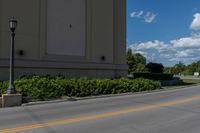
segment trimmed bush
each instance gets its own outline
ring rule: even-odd
[[[2,82],[4,81],[0,81],[0,97],[1,95],[1,94],[5,94],[8,87],[8,81]]]
[[[23,77],[19,79],[15,80],[15,85],[17,89],[17,92],[22,94],[24,96],[29,96],[34,98],[45,99],[55,98],[59,98],[63,96],[76,96],[78,97],[91,96],[107,94],[115,94],[129,92],[135,92],[153,90],[158,89],[161,87],[159,82],[152,81],[147,79],[137,79],[131,80],[126,78],[114,79],[90,79],[86,78],[72,79],[67,79],[62,76],[57,76],[53,77],[49,76],[44,77],[38,76],[34,76],[30,77]],[[7,88],[8,88],[8,82],[0,82],[0,91],[4,93],[5,93]]]
[[[169,74],[157,73],[133,73],[133,77],[134,79],[141,78],[149,79],[154,80],[172,80],[173,78],[173,74]]]

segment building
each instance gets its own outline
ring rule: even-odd
[[[0,0],[0,79],[8,79],[9,71],[9,60],[10,38],[9,26],[8,19],[13,15],[18,21],[18,26],[16,31],[15,58],[15,67],[16,65],[15,74],[16,76],[37,74],[38,75],[44,75],[48,74],[52,75],[57,74],[62,74],[71,77],[78,77],[82,76],[95,77],[119,77],[127,75],[126,55],[126,0]]]

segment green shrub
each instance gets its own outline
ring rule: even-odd
[[[8,81],[2,82],[4,81],[0,81],[0,94],[5,94],[8,87]]]
[[[173,74],[169,74],[157,73],[133,73],[133,77],[134,79],[138,78],[142,78],[154,80],[172,80],[173,78]]]
[[[15,81],[15,87],[17,88],[17,92],[22,94],[24,96],[28,96],[41,99],[59,98],[63,96],[78,96],[76,97],[92,96],[106,94],[114,94],[130,92],[134,92],[152,90],[158,89],[161,87],[159,83],[159,82],[152,81],[147,79],[135,79],[131,80],[127,78],[113,79],[90,79],[86,78],[72,79],[67,79],[62,76],[54,76],[56,77],[47,76],[43,77],[39,76],[35,76],[29,77],[31,76],[27,77],[23,77],[16,80]],[[0,91],[4,93],[5,93],[7,88],[8,88],[8,82],[2,82],[1,80],[0,85]]]

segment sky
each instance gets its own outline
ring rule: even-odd
[[[181,62],[187,65],[193,62],[200,60],[200,0],[127,0],[127,47],[132,49],[133,53],[139,53],[146,57],[148,62],[152,62],[161,63],[165,66],[172,66],[177,63]]]

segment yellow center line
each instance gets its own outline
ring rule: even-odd
[[[121,110],[113,112],[111,112],[100,114],[88,116],[79,117],[64,119],[65,120],[61,120],[50,122],[41,123],[39,124],[29,125],[13,128],[9,128],[0,130],[0,133],[6,133],[15,132],[24,131],[41,128],[55,126],[67,124],[79,122],[84,121],[97,119],[110,117],[122,115],[124,114],[138,112],[147,110],[151,109],[155,109],[163,107],[185,103],[188,103],[194,101],[200,100],[200,96],[196,96],[196,97],[187,98],[185,99],[181,99],[174,101],[164,103],[160,104],[148,105],[141,106],[129,109]]]

